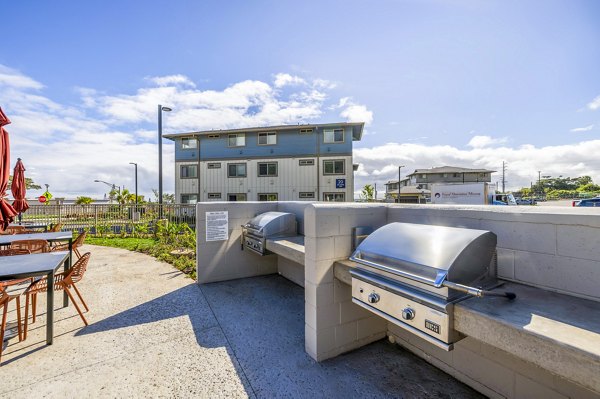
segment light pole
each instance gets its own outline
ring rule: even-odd
[[[137,208],[138,202],[138,174],[137,167],[138,167],[137,163],[132,162],[128,163],[135,166],[135,204]]]
[[[397,202],[400,203],[401,185],[400,186],[401,178],[401,168],[406,166],[404,165],[402,165],[398,167],[398,195]]]
[[[159,216],[162,217],[163,192],[162,177],[162,112],[168,112],[172,111],[172,108],[164,106],[158,104],[158,140],[159,178],[158,196],[159,196],[158,200],[159,206]]]

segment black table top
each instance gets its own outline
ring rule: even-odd
[[[66,232],[56,232],[38,233],[24,234],[4,235],[0,235],[0,245],[6,245],[18,240],[22,240],[41,239],[49,241],[66,241],[72,239],[72,232],[68,231]]]
[[[62,265],[69,255],[69,251],[58,251],[46,253],[9,256],[0,256],[0,281],[21,278],[45,275],[53,270],[55,271]]]

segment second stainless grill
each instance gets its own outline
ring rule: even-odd
[[[497,286],[496,273],[496,235],[490,231],[405,223],[392,223],[378,229],[367,237],[357,248],[350,259],[358,263],[358,268],[352,270],[352,293],[354,302],[435,344],[447,350],[460,338],[453,328],[453,303],[471,295],[499,295],[485,290]]]
[[[269,253],[266,249],[266,239],[272,237],[292,236],[297,234],[297,225],[295,215],[290,213],[278,212],[266,212],[255,217],[242,226],[242,247],[252,251],[260,255],[264,255]]]

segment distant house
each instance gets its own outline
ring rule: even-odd
[[[449,166],[443,166],[426,169],[417,169],[412,173],[407,175],[400,183],[400,202],[418,202],[430,194],[431,185],[434,183],[460,183],[483,182],[491,182],[491,175],[495,170],[466,168]],[[397,202],[398,192],[398,180],[393,180],[386,182],[386,198],[393,199]]]
[[[339,123],[273,126],[224,130],[215,130],[169,134],[162,136],[175,141],[175,199],[177,203],[191,203],[212,201],[353,201],[354,184],[352,154],[353,142],[361,139],[365,123]]]

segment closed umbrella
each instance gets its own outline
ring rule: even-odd
[[[15,216],[17,213],[9,202],[6,201],[6,190],[10,174],[10,145],[8,133],[3,127],[11,122],[10,121],[0,107],[0,232],[4,231],[9,224],[13,221]]]
[[[13,178],[11,187],[11,191],[13,195],[14,201],[12,205],[15,211],[20,214],[30,208],[25,198],[26,194],[26,185],[24,171],[25,173],[25,168],[20,158],[18,160],[15,166],[13,174]]]

